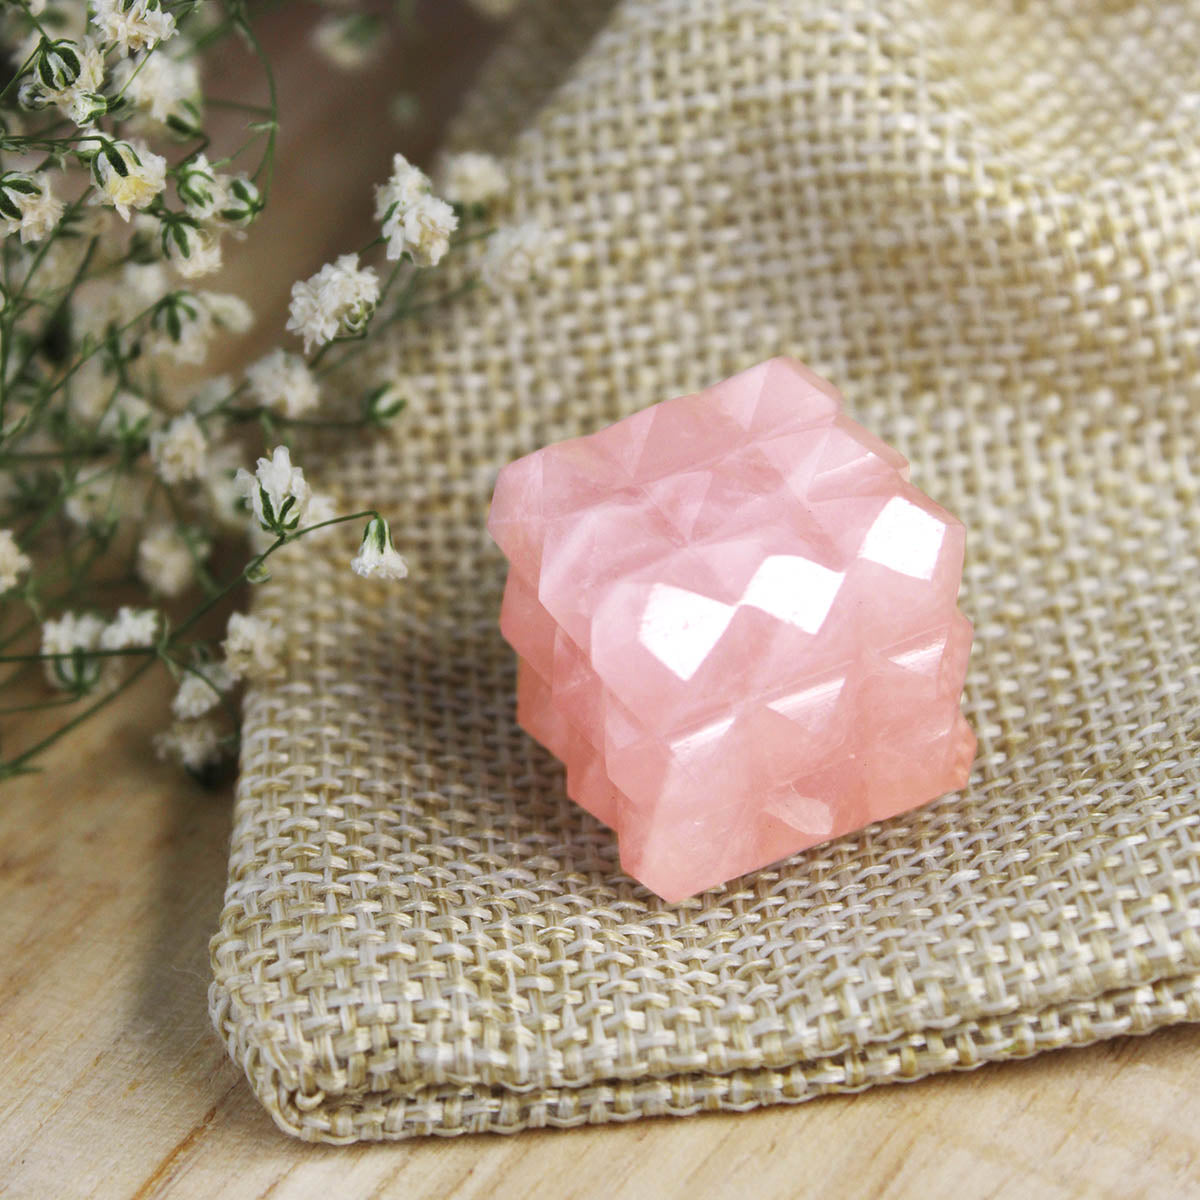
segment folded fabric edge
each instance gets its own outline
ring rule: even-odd
[[[599,1081],[575,1088],[549,1087],[518,1091],[499,1085],[419,1085],[404,1092],[363,1092],[355,1095],[305,1094],[284,1085],[281,1071],[259,1053],[247,1024],[239,1021],[229,993],[217,983],[210,988],[210,1011],[214,1026],[265,1108],[282,1131],[305,1141],[339,1145],[425,1136],[455,1136],[471,1133],[513,1133],[536,1128],[565,1128],[654,1117],[745,1111],[776,1104],[795,1104],[824,1095],[856,1092],[887,1083],[914,1082],[940,1072],[973,1070],[983,1065],[1025,1058],[1053,1049],[1080,1047],[1118,1036],[1143,1035],[1168,1025],[1200,1021],[1200,972],[1190,972],[1080,1000],[1065,1001],[1034,1012],[978,1021],[972,1020],[828,1058],[799,1061],[789,1066],[745,1069],[725,1074],[697,1073],[632,1080]]]

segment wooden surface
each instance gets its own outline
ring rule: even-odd
[[[0,1014],[0,1195],[7,1200],[72,1200],[76,1197],[316,1198],[667,1197],[884,1197],[932,1200],[1178,1197],[1200,1194],[1200,1029],[1185,1027],[979,1071],[748,1114],[645,1121],[627,1126],[332,1148],[297,1143],[275,1129],[211,1030],[206,1010],[207,947],[220,907],[230,815],[229,791],[206,793],[166,766],[146,761],[145,729],[163,709],[167,688],[160,680],[84,729],[51,774],[7,786],[0,795]]]
[[[744,1115],[649,1121],[627,1126],[334,1149],[301,1144],[276,1131],[211,1030],[206,1012],[207,945],[220,909],[231,811],[230,789],[207,794],[147,751],[168,697],[167,681],[156,678],[86,727],[52,759],[48,771],[0,789],[0,1196],[7,1200],[70,1200],[75,1197],[526,1197],[880,1197],[938,1199],[1200,1196],[1200,1095],[1196,1088],[1200,1030],[1190,1026],[980,1071]],[[265,316],[256,339],[264,346],[278,336],[289,282],[354,242],[392,149],[429,141],[433,125],[401,137],[363,97],[396,88],[399,72],[387,64],[336,89],[304,88],[312,62],[294,28],[279,23],[272,33],[284,52],[285,125],[276,208],[232,265],[228,285],[253,297]],[[427,63],[416,83],[433,115],[443,114],[487,39],[482,27],[466,25],[436,70]],[[44,727],[31,721],[20,742]]]

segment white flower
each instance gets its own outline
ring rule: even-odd
[[[111,328],[124,326],[145,313],[161,300],[169,289],[169,277],[165,266],[160,262],[145,264],[125,264],[112,279],[85,281],[71,296],[73,321],[83,336],[88,334],[101,341]]]
[[[27,572],[31,566],[31,560],[19,547],[11,530],[0,528],[0,594],[4,593],[16,586],[21,575]]]
[[[382,45],[379,22],[363,12],[343,14],[332,14],[323,19],[314,30],[312,40],[315,47],[327,60],[340,69],[348,71],[358,69],[376,56]]]
[[[383,233],[388,237],[387,256],[390,260],[398,259],[407,250],[418,265],[435,266],[449,249],[450,237],[458,225],[458,218],[450,204],[429,194],[421,196],[383,225]]]
[[[197,773],[225,758],[227,739],[216,719],[206,717],[198,720],[176,722],[169,731],[156,735],[154,742],[156,751],[160,759],[171,759],[179,762],[188,770]]]
[[[188,540],[173,526],[159,523],[144,534],[138,546],[137,561],[137,573],[152,591],[168,597],[179,596],[194,580],[195,566],[193,555],[203,558],[209,548],[203,544],[194,543],[190,547]]]
[[[431,182],[424,172],[411,163],[401,154],[397,153],[393,158],[392,174],[384,184],[377,185],[375,191],[376,200],[375,215],[377,221],[384,222],[398,209],[405,209],[419,197],[430,192],[432,188]]]
[[[234,294],[203,291],[196,294],[208,312],[212,321],[220,328],[238,335],[244,334],[252,327],[254,320],[253,311],[243,299]]]
[[[134,53],[171,37],[175,31],[175,17],[162,9],[159,0],[91,0],[92,22],[99,32],[104,43],[113,45],[123,54]]]
[[[116,485],[118,477],[111,467],[101,465],[89,470],[80,471],[72,481],[71,490],[64,504],[64,511],[69,520],[82,527],[95,527],[118,521],[124,512],[124,506]]]
[[[118,93],[123,91],[128,100],[142,110],[149,121],[159,126],[164,125],[172,118],[190,125],[196,122],[201,89],[198,65],[195,61],[161,52],[153,52],[136,58],[128,58],[118,63],[113,72],[113,84]]]
[[[56,228],[61,219],[64,207],[62,201],[55,198],[48,184],[40,196],[23,207],[20,229],[20,236],[23,243],[40,241]]]
[[[386,183],[376,187],[376,219],[381,222],[383,235],[388,239],[387,256],[389,260],[399,259],[407,250],[420,265],[436,265],[447,251],[450,236],[457,227],[458,219],[450,205],[432,195],[429,178],[398,153],[393,160],[393,172]]]
[[[203,291],[193,293],[180,291],[168,294],[154,310],[151,317],[151,335],[146,339],[145,346],[149,354],[167,357],[179,363],[198,364],[204,361],[212,338],[221,328],[237,334],[245,332],[253,322],[253,315],[248,305],[236,295]]]
[[[149,357],[164,357],[183,364],[201,364],[207,356],[209,342],[215,330],[210,312],[197,294],[185,291],[167,293],[154,308],[150,317],[150,331],[143,344]]]
[[[46,103],[53,103],[62,113],[79,126],[88,126],[108,109],[101,91],[104,85],[105,67],[103,49],[90,37],[81,42],[61,40],[41,52],[33,74],[20,86],[19,99],[25,107],[40,107]]]
[[[64,207],[63,203],[54,196],[48,178],[44,175],[37,178],[22,172],[12,171],[0,175],[0,212],[7,234],[19,233],[23,244],[40,241],[56,228],[61,219]]]
[[[231,689],[235,681],[233,676],[223,664],[216,662],[207,662],[193,670],[187,670],[172,701],[172,711],[177,718],[191,720],[206,714],[218,704],[222,695]]]
[[[159,613],[153,609],[138,609],[123,605],[118,611],[115,619],[104,628],[100,636],[99,643],[102,649],[115,650],[153,646],[158,636],[160,621]]]
[[[254,476],[244,469],[239,470],[236,477],[244,495],[249,499],[255,517],[262,528],[274,532],[295,530],[303,521],[311,498],[311,490],[304,477],[302,469],[292,465],[288,448],[282,445],[275,448],[270,459],[259,458]]]
[[[172,420],[164,430],[154,432],[150,437],[149,452],[160,478],[167,484],[174,484],[202,478],[207,466],[208,439],[194,413],[186,412]]]
[[[297,355],[276,349],[249,367],[245,373],[250,395],[262,407],[279,413],[289,418],[297,418],[317,407],[320,399],[318,384],[305,362]]]
[[[365,577],[373,576],[387,580],[402,580],[408,575],[408,568],[404,558],[394,549],[387,520],[374,516],[367,524],[358,554],[350,562],[354,572]]]
[[[143,143],[134,144],[122,141],[106,141],[95,154],[93,160],[93,177],[105,201],[113,206],[126,221],[130,219],[130,209],[145,209],[164,190],[166,178],[166,158],[154,153]]]
[[[249,225],[263,209],[264,203],[258,188],[250,178],[244,175],[239,175],[231,178],[219,176],[217,182],[224,193],[216,215],[220,221],[239,228]]]
[[[196,220],[203,221],[212,218],[225,203],[227,196],[227,178],[213,169],[205,155],[200,153],[180,164],[176,174],[176,190],[188,214]]]
[[[223,373],[211,377],[198,385],[185,405],[175,404],[175,408],[186,407],[198,415],[203,416],[213,413],[229,401],[235,390],[231,377]],[[176,393],[181,397],[183,393]]]
[[[96,614],[65,612],[59,618],[46,621],[42,628],[42,653],[48,655],[70,655],[45,659],[43,664],[47,680],[52,686],[71,691],[85,691],[94,686],[100,678],[101,664],[99,659],[89,656],[88,652],[97,650],[105,624]]]
[[[468,206],[485,205],[504,195],[508,188],[508,179],[505,171],[498,159],[489,154],[474,152],[464,152],[446,158],[441,168],[442,193],[450,202]]]
[[[283,630],[273,623],[265,619],[241,613],[235,613],[230,616],[223,645],[226,666],[231,675],[237,678],[258,679],[269,677],[279,671],[285,641]]]
[[[497,290],[503,290],[527,282],[545,267],[548,258],[549,242],[546,233],[533,221],[499,230],[490,238],[480,273],[488,285]]]
[[[168,233],[164,239],[168,260],[182,278],[189,279],[201,277],[218,271],[222,265],[222,249],[219,236],[207,229],[187,229],[183,236],[183,247],[178,239]]]
[[[334,263],[326,264],[308,280],[296,282],[292,287],[289,319],[287,329],[303,337],[306,353],[338,336],[355,334],[363,329],[373,313],[379,294],[379,280],[372,268],[359,268],[357,254],[341,255]]]
[[[138,395],[126,390],[119,390],[106,401],[103,413],[96,427],[99,434],[105,437],[138,441],[144,438],[155,413],[148,403]]]
[[[210,449],[209,464],[202,482],[206,511],[221,530],[244,534],[247,527],[247,514],[244,489],[237,478],[236,467],[240,454],[237,448],[228,444],[219,444]],[[230,389],[226,386],[222,395],[227,395]]]

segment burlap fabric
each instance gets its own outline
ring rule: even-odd
[[[480,294],[401,333],[389,352],[420,398],[391,443],[330,446],[318,471],[325,482],[390,513],[413,575],[399,587],[352,578],[345,540],[296,549],[257,595],[257,610],[289,631],[287,678],[249,694],[227,901],[213,945],[215,1024],[278,1124],[305,1139],[342,1141],[595,1122],[791,1102],[1200,1018],[1200,663],[1198,261],[1200,7],[1196,3],[654,0],[601,5],[532,7],[469,106],[455,138],[487,147],[510,133],[515,211],[559,232],[541,282],[497,297]],[[844,389],[851,413],[910,457],[915,481],[966,521],[969,537],[963,605],[978,630],[964,706],[981,742],[968,791],[672,907],[620,875],[612,835],[564,798],[560,768],[514,725],[514,660],[495,627],[505,568],[483,527],[496,469],[523,452],[705,384],[780,351],[801,357]]]

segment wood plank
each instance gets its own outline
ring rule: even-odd
[[[480,1197],[543,1194],[575,1198],[625,1196],[883,1197],[961,1200],[965,1197],[1184,1196],[1200,1179],[1200,1097],[1193,1085],[1200,1030],[1186,1027],[980,1071],[750,1114],[646,1121],[626,1126],[336,1148],[297,1143],[276,1130],[212,1031],[207,1018],[207,944],[219,912],[230,823],[230,792],[207,793],[169,767],[146,760],[145,730],[168,696],[159,680],[84,728],[52,773],[6,786],[0,813],[4,859],[0,937],[0,1053],[6,1085],[0,1099],[0,1193],[15,1200],[84,1197]]]

